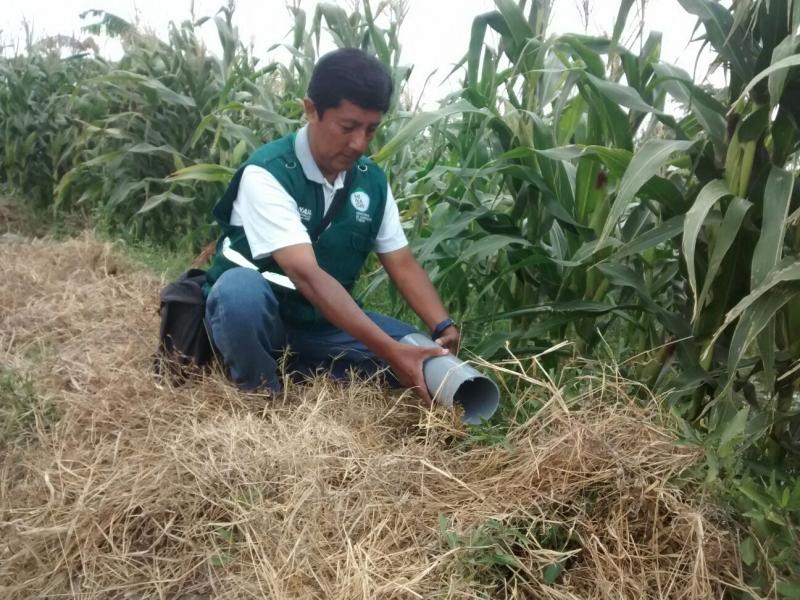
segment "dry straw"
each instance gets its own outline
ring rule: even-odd
[[[627,395],[630,386],[611,377],[575,381],[569,398],[533,366],[515,376],[497,369],[522,423],[511,428],[500,444],[468,435],[451,413],[421,409],[410,394],[388,393],[372,381],[341,385],[322,378],[300,384],[289,383],[282,398],[240,393],[217,374],[177,389],[155,383],[149,370],[157,327],[156,302],[160,281],[127,263],[108,246],[88,238],[64,242],[8,240],[0,245],[3,285],[0,289],[0,356],[6,372],[28,373],[35,379],[37,419],[5,443],[0,480],[0,597],[8,599],[49,597],[198,599],[216,598],[711,598],[739,585],[734,539],[711,508],[680,491],[673,482],[701,457],[697,448],[676,444],[656,411],[638,406]],[[520,418],[526,401],[544,405],[528,420]]]

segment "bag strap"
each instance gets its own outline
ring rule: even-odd
[[[194,259],[191,264],[191,269],[199,269],[209,261],[213,256],[216,250],[217,240],[213,240],[208,243]]]
[[[342,187],[336,192],[329,208],[325,214],[322,220],[317,227],[309,236],[313,244],[317,240],[340,210],[346,199],[349,193],[352,182],[353,174],[356,167],[355,164],[347,173]]]

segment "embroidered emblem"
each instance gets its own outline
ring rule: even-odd
[[[351,203],[356,210],[360,212],[365,212],[369,209],[370,199],[367,193],[362,189],[357,189],[351,194],[350,199]]]
[[[301,219],[301,220],[305,221],[309,221],[310,220],[312,216],[312,212],[309,208],[303,207],[299,207],[299,211]]]

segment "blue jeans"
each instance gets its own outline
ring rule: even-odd
[[[386,367],[365,345],[347,333],[329,325],[311,330],[294,327],[282,320],[279,313],[279,304],[270,286],[257,271],[238,267],[225,271],[215,283],[208,296],[206,308],[206,322],[213,342],[236,384],[244,390],[268,389],[278,392],[281,388],[277,360],[288,346],[290,351],[288,367],[292,371],[308,375],[323,369],[338,379],[345,379],[351,369],[364,376],[372,375]],[[397,340],[418,330],[404,322],[373,312],[365,311],[366,315],[388,335]]]

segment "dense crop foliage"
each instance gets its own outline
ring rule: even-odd
[[[547,3],[534,3],[526,13],[515,2],[497,0],[498,10],[475,19],[461,98],[463,119],[446,121],[453,104],[436,114],[415,116],[418,127],[440,117],[431,135],[440,160],[423,165],[411,187],[432,209],[429,219],[421,219],[420,254],[435,268],[436,281],[476,329],[493,320],[505,322],[479,346],[485,354],[494,354],[507,340],[519,355],[567,338],[575,342],[580,352],[618,357],[644,353],[631,372],[657,389],[670,390],[669,405],[707,434],[710,455],[724,463],[734,448],[768,437],[769,443],[754,454],[782,464],[795,462],[800,429],[796,400],[798,303],[796,154],[800,137],[797,125],[800,56],[796,54],[800,4],[791,2],[735,2],[731,11],[711,0],[680,2],[685,9],[698,16],[700,31],[729,71],[730,87],[713,94],[695,84],[689,74],[660,60],[660,35],[650,35],[638,56],[618,43],[633,2],[622,2],[611,40],[572,34],[548,38],[544,33]],[[378,154],[385,159],[418,133],[414,122]],[[489,28],[501,37],[497,48],[484,43]],[[667,111],[669,100],[685,108],[679,116]],[[714,461],[712,476],[723,466]]]
[[[471,106],[462,119],[437,125],[443,159],[414,182],[417,192],[428,182],[428,206],[435,206],[421,233],[420,251],[436,269],[436,280],[478,330],[491,320],[502,321],[495,333],[484,338],[480,348],[485,354],[503,353],[502,342],[522,356],[566,338],[574,341],[580,352],[612,358],[639,356],[622,369],[655,389],[669,392],[668,406],[694,425],[708,452],[708,480],[732,476],[757,528],[785,550],[774,563],[785,573],[798,572],[796,521],[800,504],[800,486],[796,478],[800,422],[797,399],[798,329],[800,316],[797,219],[800,200],[796,184],[800,79],[798,44],[800,2],[735,2],[730,10],[711,0],[681,0],[682,7],[699,18],[698,28],[729,73],[730,86],[713,94],[695,84],[687,73],[660,60],[660,35],[649,36],[638,55],[617,44],[633,2],[622,2],[611,40],[571,34],[548,38],[544,33],[547,5],[534,2],[526,14],[515,2],[496,0],[498,10],[475,19],[462,98]],[[771,466],[768,490],[735,475],[752,463]],[[483,43],[488,28],[501,37],[497,48]],[[678,117],[667,111],[669,99],[685,108]]]
[[[321,4],[311,19],[297,6],[289,61],[263,64],[238,39],[230,6],[211,18],[173,26],[165,42],[105,13],[96,13],[89,33],[119,37],[125,54],[117,63],[102,59],[87,42],[69,41],[78,53],[67,57],[63,40],[31,46],[25,55],[0,60],[0,176],[39,208],[86,211],[114,232],[194,249],[213,238],[209,210],[236,166],[257,146],[299,125],[301,102],[323,33],[340,46],[359,46],[374,52],[394,73],[399,99],[375,143],[376,158],[387,167],[420,257],[459,318],[473,348],[485,356],[526,355],[568,338],[578,353],[618,361],[622,372],[665,394],[667,407],[691,425],[686,435],[707,448],[707,479],[739,489],[736,502],[770,553],[778,580],[800,571],[798,548],[800,413],[797,392],[800,370],[800,198],[796,181],[800,128],[800,0],[735,0],[730,7],[714,0],[680,0],[681,7],[698,18],[698,32],[727,73],[729,85],[719,91],[698,84],[687,72],[660,60],[660,35],[643,40],[638,54],[620,44],[635,0],[623,0],[610,38],[547,34],[549,1],[496,0],[497,10],[476,17],[464,62],[463,88],[431,113],[415,113],[401,100],[409,69],[401,66],[398,30],[403,14],[402,3],[383,4],[374,15],[368,2],[350,15],[330,4]],[[199,42],[198,27],[216,26],[224,53],[217,59]],[[743,558],[754,563],[753,540],[744,540]],[[781,592],[800,594],[785,581]]]
[[[386,34],[375,27],[369,10],[349,16],[336,6],[322,5],[308,28],[304,11],[296,7],[293,44],[285,46],[292,59],[288,66],[275,61],[262,66],[240,40],[233,22],[233,6],[223,7],[215,17],[170,26],[168,40],[161,40],[112,15],[95,10],[84,16],[95,21],[86,32],[120,39],[125,55],[115,63],[88,51],[93,41],[49,39],[29,48],[27,54],[0,61],[0,120],[3,136],[0,160],[4,181],[24,191],[38,207],[85,211],[113,232],[136,238],[145,238],[174,247],[198,247],[212,238],[210,210],[236,166],[256,147],[293,129],[302,113],[302,100],[315,59],[321,30],[327,23],[340,45],[359,45],[376,52],[394,68],[399,90],[409,71],[397,65],[398,53],[387,44],[396,34],[396,22]],[[223,51],[220,59],[212,55],[200,40],[199,27],[215,26]]]

